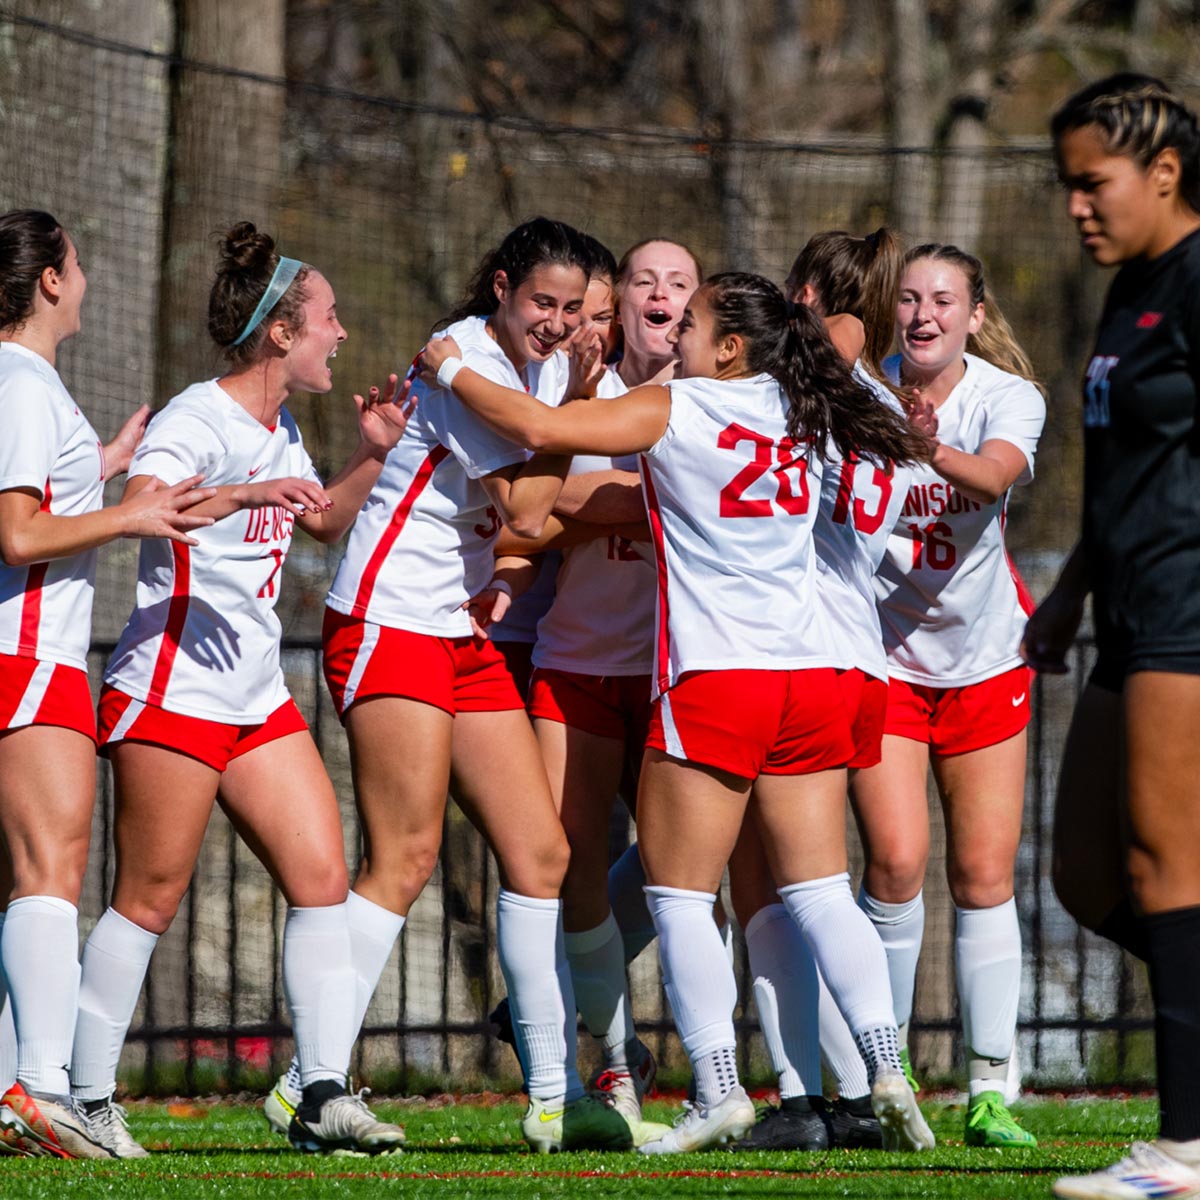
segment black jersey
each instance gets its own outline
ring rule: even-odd
[[[1121,662],[1124,669],[1170,669],[1171,660],[1194,657],[1196,665],[1179,662],[1178,670],[1200,671],[1200,437],[1197,408],[1200,373],[1200,231],[1196,231],[1154,260],[1126,263],[1112,283],[1084,384],[1085,465],[1084,540],[1101,652]]]

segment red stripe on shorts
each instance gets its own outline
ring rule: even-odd
[[[40,626],[43,584],[50,563],[37,563],[29,568],[24,592],[17,654],[21,656],[37,656],[38,638]],[[47,477],[43,491],[43,498],[39,506],[40,512],[50,512],[51,484]]]
[[[147,698],[148,703],[161,707],[187,617],[190,600],[190,547],[184,543],[172,542],[174,558],[174,577],[172,595],[168,605],[166,622]]]
[[[365,618],[375,583],[384,561],[402,530],[413,507],[427,485],[435,469],[449,455],[449,449],[439,443],[425,458],[400,502],[370,558],[364,571],[351,613],[356,618]]]
[[[669,613],[668,596],[668,577],[665,547],[659,504],[648,464],[643,463],[642,476],[648,515],[656,557],[656,563],[658,604],[656,637],[657,641],[657,688],[660,692],[667,690],[670,680],[670,642],[668,622]]]

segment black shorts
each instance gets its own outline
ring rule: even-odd
[[[1092,685],[1117,694],[1123,692],[1125,681],[1130,674],[1147,671],[1193,675],[1200,675],[1200,648],[1137,644],[1119,646],[1098,637],[1097,642],[1098,655],[1088,681]]]

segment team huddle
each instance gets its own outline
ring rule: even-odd
[[[594,238],[546,217],[522,223],[488,254],[407,375],[356,398],[359,445],[331,481],[319,479],[285,403],[292,392],[331,390],[330,361],[344,337],[330,281],[245,222],[226,234],[209,300],[209,331],[228,365],[101,443],[53,369],[57,344],[77,332],[85,282],[74,244],[52,216],[23,210],[0,216],[0,656],[0,816],[12,874],[0,942],[9,995],[0,1036],[0,1146],[20,1155],[143,1156],[114,1098],[118,1060],[153,950],[185,894],[215,800],[265,865],[288,902],[281,961],[296,1056],[265,1102],[266,1119],[299,1150],[389,1153],[405,1138],[346,1088],[350,1053],[391,950],[437,861],[448,789],[489,843],[498,864],[497,947],[508,995],[496,1016],[517,1051],[529,1101],[521,1133],[537,1152],[582,1148],[668,1154],[714,1147],[931,1149],[907,1052],[929,845],[925,784],[931,766],[943,802],[968,1084],[967,1144],[1035,1146],[1010,1112],[1022,953],[1012,877],[1020,834],[1031,679],[1020,650],[1032,604],[1004,549],[1009,490],[1030,482],[1046,409],[1042,391],[971,254],[936,242],[905,249],[894,232],[816,234],[800,251],[782,288],[758,274],[705,274],[685,244],[658,236],[615,256]],[[351,888],[333,787],[281,671],[277,600],[295,524],[323,542],[349,537],[325,605],[324,675],[348,738],[364,850]],[[694,1073],[694,1098],[671,1128],[641,1116],[657,1068],[635,1030],[626,966],[655,938],[675,1024]],[[97,719],[85,675],[96,549],[119,535],[142,538],[135,607],[105,671]],[[77,956],[76,906],[86,859],[97,747],[114,769],[117,866],[109,907]],[[726,945],[731,917],[745,932],[757,1010],[782,1101],[758,1114],[738,1079],[733,1013],[739,997]],[[618,796],[635,812],[638,842],[611,865],[606,832]],[[859,895],[852,893],[844,834],[849,794],[867,862]],[[585,1086],[576,1064],[576,1013],[598,1045],[602,1067]],[[103,480],[128,473],[123,501],[102,508]],[[836,1081],[836,1099],[823,1097],[822,1063]],[[716,903],[727,870],[733,913]]]

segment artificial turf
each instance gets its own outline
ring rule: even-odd
[[[813,1153],[715,1151],[664,1158],[581,1152],[542,1157],[529,1152],[519,1137],[519,1106],[441,1100],[374,1104],[380,1115],[405,1124],[409,1138],[404,1153],[379,1158],[323,1157],[295,1153],[267,1127],[256,1105],[229,1101],[129,1105],[131,1133],[154,1152],[149,1159],[109,1162],[0,1158],[0,1196],[5,1200],[131,1196],[141,1200],[210,1197],[249,1200],[282,1194],[315,1198],[400,1197],[634,1197],[638,1198],[744,1196],[1011,1198],[1047,1197],[1057,1175],[1101,1169],[1123,1154],[1132,1139],[1153,1137],[1157,1109],[1153,1099],[1115,1096],[1100,1098],[1043,1098],[1021,1103],[1013,1110],[1041,1142],[1036,1150],[1004,1151],[963,1146],[963,1107],[944,1099],[923,1104],[939,1143],[935,1150],[917,1155],[840,1151]],[[646,1117],[670,1121],[678,1109],[651,1101]]]

